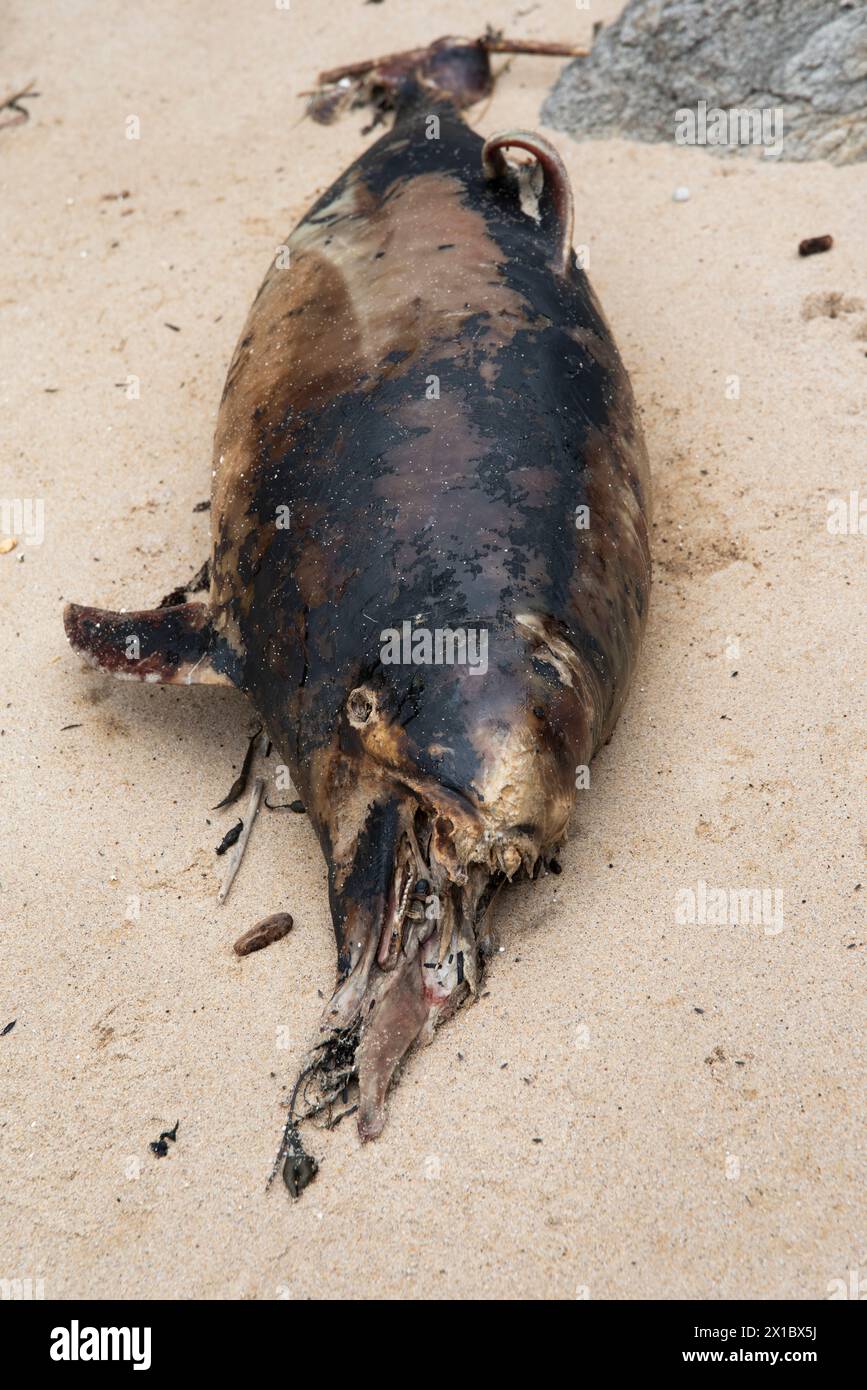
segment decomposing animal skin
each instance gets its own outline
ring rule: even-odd
[[[576,774],[613,730],[634,670],[647,613],[650,579],[647,458],[629,381],[601,309],[572,251],[573,202],[568,178],[556,150],[541,136],[509,130],[484,142],[451,104],[420,88],[402,98],[394,126],[336,181],[295,228],[256,297],[228,371],[215,438],[210,599],[146,613],[115,614],[70,605],[65,619],[72,646],[114,673],[151,680],[232,683],[248,695],[288,765],[326,856],[337,953],[337,983],[295,1095],[291,1120],[315,1113],[359,1083],[358,1128],[365,1139],[381,1133],[389,1081],[409,1048],[478,986],[489,939],[490,900],[505,881],[538,876],[563,840],[575,800]],[[534,156],[519,169],[505,154],[511,148]]]

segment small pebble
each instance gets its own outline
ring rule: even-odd
[[[799,244],[798,250],[801,257],[804,257],[826,252],[833,247],[833,237],[829,234],[811,237],[803,239]]]
[[[672,198],[674,202],[684,202],[689,200],[690,196],[689,188],[685,186],[679,186],[673,191]]]

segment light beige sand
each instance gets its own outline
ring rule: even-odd
[[[3,442],[0,496],[45,499],[45,541],[0,556],[3,637],[0,1023],[18,1022],[0,1041],[1,1278],[43,1278],[46,1297],[201,1297],[825,1297],[829,1281],[867,1268],[864,1192],[864,868],[863,813],[865,536],[827,533],[827,499],[864,487],[865,310],[801,319],[805,296],[828,291],[865,297],[867,169],[728,161],[670,147],[557,140],[575,182],[578,239],[629,366],[644,417],[656,482],[655,597],[640,677],[613,741],[598,759],[561,876],[507,894],[499,911],[502,946],[482,1001],[464,1010],[405,1071],[382,1139],[362,1149],[350,1122],[320,1143],[321,1175],[299,1203],[263,1188],[282,1120],[281,1104],[333,978],[334,956],[321,855],[304,817],[262,816],[228,905],[217,909],[214,846],[233,815],[209,811],[231,782],[251,720],[243,699],[226,691],[130,687],[82,670],[61,632],[62,598],[126,607],[151,603],[197,568],[207,553],[208,518],[191,510],[209,492],[211,436],[225,369],[242,320],[276,246],[305,208],[369,141],[358,113],[329,130],[300,120],[301,92],[321,66],[482,27],[488,18],[525,37],[582,38],[617,5],[397,3],[230,0],[12,4],[2,62],[3,89],[38,79],[30,123],[0,133],[4,249],[0,295]],[[677,925],[676,893],[696,884],[781,890],[785,927]],[[533,126],[558,62],[517,58],[476,127]],[[230,945],[258,916],[288,907],[297,923],[288,939],[242,961]],[[798,238],[831,231],[831,254],[799,261]],[[178,1144],[157,1161],[147,1143],[179,1118]],[[124,138],[127,116],[140,117],[141,139]],[[126,399],[127,374],[140,378],[140,400]]]

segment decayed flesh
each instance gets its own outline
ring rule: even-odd
[[[491,93],[494,83],[490,62],[491,53],[516,53],[570,57],[586,55],[587,49],[570,44],[508,38],[489,28],[478,40],[449,36],[436,40],[425,48],[409,50],[369,60],[360,60],[320,73],[318,86],[308,100],[308,114],[319,123],[329,124],[346,108],[368,106],[375,112],[375,125],[399,103],[408,88],[419,90],[431,100],[448,100],[457,109],[469,107]]]

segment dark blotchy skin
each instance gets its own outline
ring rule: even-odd
[[[637,658],[650,592],[646,455],[626,373],[595,297],[569,249],[569,186],[555,153],[530,136],[546,177],[534,218],[528,179],[520,180],[452,109],[418,102],[331,187],[296,228],[255,299],[229,371],[216,430],[209,636],[214,667],[247,692],[291,770],[327,857],[339,976],[312,1071],[321,1104],[341,1090],[346,1070],[359,1075],[361,1134],[379,1133],[392,1071],[411,1043],[476,984],[486,944],[484,910],[502,881],[539,872],[564,836],[575,797],[575,776],[613,729]],[[382,633],[407,621],[427,629],[476,629],[487,633],[489,666],[384,664]],[[586,530],[575,525],[579,507],[589,509]]]

